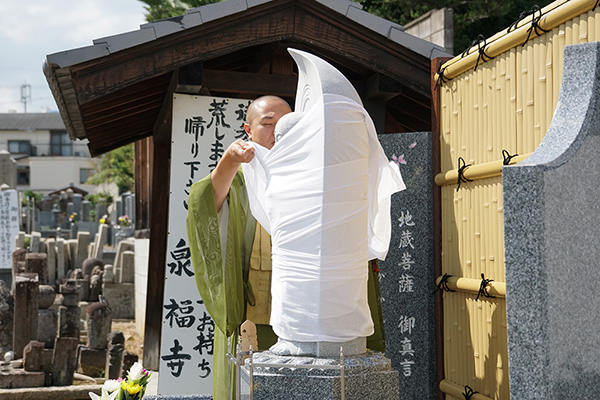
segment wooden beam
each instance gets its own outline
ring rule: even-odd
[[[202,86],[207,88],[212,92],[249,94],[253,95],[260,94],[271,94],[281,96],[295,97],[297,82],[297,77],[286,75],[275,75],[252,73],[242,72],[226,71],[204,70]]]
[[[174,78],[165,99],[163,108],[155,126],[153,137],[153,146],[154,152],[153,157],[152,180],[151,213],[150,251],[149,258],[145,324],[144,337],[144,366],[148,369],[158,370],[160,359],[160,348],[162,325],[162,314],[166,263],[168,224],[168,212],[164,211],[169,209],[169,195],[171,160],[172,114],[172,100],[176,79]]]

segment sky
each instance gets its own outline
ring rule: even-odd
[[[140,25],[146,23],[144,5],[141,1],[137,0],[0,0],[0,113],[14,112],[23,113],[25,105],[21,100],[21,86],[29,85],[31,98],[27,100],[27,112],[54,112],[58,110],[42,70],[43,63],[47,55],[63,51],[93,45],[92,40],[139,29]]]

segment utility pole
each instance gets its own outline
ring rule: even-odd
[[[24,83],[26,84],[21,85],[21,101],[24,105],[24,112],[27,113],[27,101],[32,99],[31,98],[31,85]]]

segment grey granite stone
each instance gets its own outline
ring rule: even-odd
[[[407,188],[393,195],[391,201],[392,234],[389,251],[385,261],[380,261],[380,282],[386,344],[386,356],[391,359],[393,368],[400,372],[400,390],[404,398],[434,399],[437,391],[436,384],[435,355],[434,284],[435,280],[433,254],[433,213],[431,155],[431,132],[380,135],[379,139],[389,159],[397,162]]]
[[[256,400],[266,399],[273,400],[341,399],[341,371],[337,369],[318,369],[323,365],[339,365],[339,358],[325,358],[282,356],[277,356],[269,352],[262,352],[253,354],[253,363],[260,364],[289,364],[291,368],[257,366],[253,368],[253,395]],[[368,352],[362,356],[345,357],[345,393],[347,399],[374,399],[383,400],[399,399],[398,372],[391,369],[391,363],[382,353],[374,352]],[[246,394],[243,398],[248,398],[249,390],[249,366],[243,366],[241,374],[242,385],[241,392]],[[294,364],[314,365],[314,368],[292,368]]]
[[[597,291],[597,261],[600,257],[599,229],[600,219],[599,187],[596,183],[600,178],[600,160],[597,155],[600,149],[600,43],[594,42],[565,47],[563,81],[555,114],[545,138],[529,158],[516,165],[503,168],[505,248],[507,295],[507,318],[511,399],[534,399],[596,398],[599,378],[600,340],[595,328],[600,318],[600,298],[594,295]]]
[[[145,395],[143,400],[211,400],[213,396],[209,395]]]

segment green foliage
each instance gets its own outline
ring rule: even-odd
[[[86,184],[98,185],[98,184],[115,182],[120,193],[134,190],[134,163],[133,144],[129,144],[111,151],[104,155],[100,164],[96,169],[96,173],[87,180]]]
[[[112,204],[113,200],[113,198],[111,194],[107,192],[98,192],[100,193],[91,194],[87,195],[86,198],[91,204],[91,208],[94,209],[96,205],[100,199],[104,199],[107,207]],[[93,211],[95,212],[95,210],[91,210],[90,212]]]
[[[150,22],[173,17],[183,15],[187,9],[218,2],[222,0],[139,0],[147,5],[143,7],[145,8],[147,12],[145,16],[147,21]]]
[[[405,24],[432,10],[446,7],[454,10],[454,47],[456,55],[460,53],[471,45],[480,33],[487,39],[500,31],[507,29],[519,16],[522,12],[530,10],[536,3],[541,8],[554,0],[547,0],[536,1],[530,0],[506,0],[502,1],[492,0],[422,0],[417,2],[410,0],[362,0],[363,10],[400,24]]]
[[[27,201],[28,199],[32,199],[35,203],[36,206],[40,203],[43,197],[44,196],[40,193],[36,193],[31,190],[28,190],[23,193],[22,206],[27,206]]]

